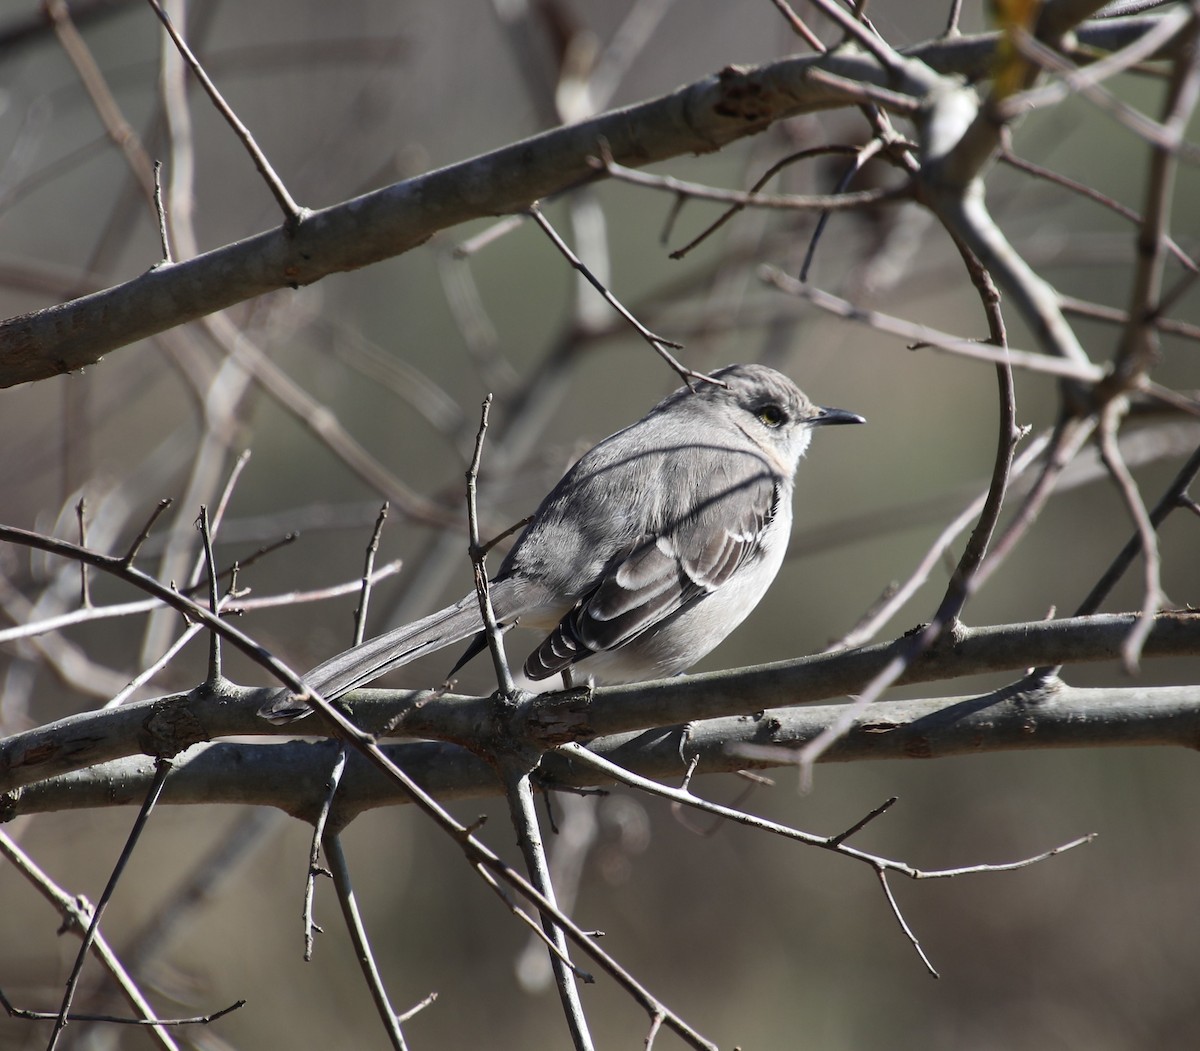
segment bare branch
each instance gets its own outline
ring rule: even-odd
[[[538,822],[529,773],[524,763],[509,761],[502,764],[503,775],[510,816],[530,880],[546,900],[557,907],[556,895]],[[574,1048],[578,1051],[590,1051],[594,1046],[576,982],[577,969],[570,962],[565,934],[550,914],[542,913],[542,923],[546,938],[552,948],[549,958]]]
[[[284,215],[285,225],[290,228],[302,222],[308,213],[295,202],[247,128],[226,102],[193,53],[178,32],[158,0],[147,0],[170,37],[220,114],[230,126],[243,145],[278,204]]]
[[[841,653],[817,655],[746,670],[702,674],[656,683],[600,688],[583,704],[565,695],[548,695],[539,702],[549,708],[542,717],[558,735],[573,732],[582,738],[623,733],[720,717],[735,718],[788,704],[805,704],[856,693],[905,649],[906,638]],[[8,792],[54,776],[140,752],[148,741],[163,752],[223,736],[281,733],[254,715],[273,689],[247,690],[226,685],[223,695],[202,691],[128,704],[114,710],[84,713],[0,739],[0,792]],[[898,683],[911,684],[995,671],[1019,672],[1030,667],[1116,660],[1137,616],[1122,614],[1021,623],[987,628],[957,627],[951,644],[928,651],[908,665]],[[492,715],[492,698],[472,699],[428,692],[364,690],[341,699],[360,725],[378,727],[394,724],[395,734],[476,743]],[[1200,655],[1200,612],[1159,613],[1144,649],[1144,657]],[[216,621],[230,643],[239,645],[231,624]],[[310,809],[297,808],[298,813],[316,813],[320,799]],[[539,717],[536,707],[529,712],[536,728]],[[210,615],[198,606],[197,620]],[[321,770],[322,792],[327,771]]]
[[[1066,360],[1026,351],[998,348],[952,336],[926,326],[912,323],[876,311],[858,307],[839,297],[798,281],[770,266],[762,266],[759,272],[763,279],[786,293],[805,299],[837,316],[866,324],[880,331],[961,356],[994,364],[1007,363],[1014,367],[1089,383],[1099,382],[1106,374],[1103,369],[1086,361]]]
[[[842,95],[806,80],[807,70],[817,63],[833,73],[887,86],[888,80],[873,59],[846,53],[802,56],[701,80],[657,99],[560,129],[310,214],[296,231],[269,230],[169,267],[157,268],[114,288],[0,323],[0,386],[10,386],[81,368],[114,349],[273,290],[309,284],[329,274],[361,267],[402,253],[426,241],[435,232],[478,217],[524,211],[531,204],[595,176],[589,164],[599,141],[606,141],[617,163],[646,164],[683,154],[714,149],[791,116],[844,104]],[[912,53],[940,73],[987,74],[997,34],[937,41]],[[1079,39],[1089,46],[1106,47],[1138,37],[1158,20],[1155,16],[1081,27]],[[771,103],[748,121],[739,100],[750,94]],[[545,163],[529,164],[531,153],[542,157]],[[476,189],[463,195],[464,184]]]
[[[1043,750],[1118,747],[1193,748],[1200,731],[1200,686],[1079,689],[1052,679],[1052,685],[1028,690],[1009,688],[981,695],[876,702],[821,758],[821,762],[905,761]],[[620,733],[591,740],[587,749],[633,773],[666,782],[678,782],[692,759],[708,774],[795,766],[796,752],[839,718],[846,704],[765,708],[755,713],[698,720],[693,723]],[[298,815],[314,815],[327,794],[329,754],[302,741],[264,744],[213,743],[198,745],[178,760],[160,805],[237,803],[273,807]],[[38,781],[0,797],[4,816],[139,805],[154,774],[152,762],[131,747],[120,758]],[[497,796],[504,790],[491,766],[460,746],[434,742],[385,745],[383,751],[422,787],[445,802]],[[365,760],[352,754],[337,799],[337,819],[343,823],[370,809],[410,804],[408,793],[380,778]],[[542,763],[546,784],[570,789],[609,784],[608,779],[553,752]],[[1134,618],[1126,617],[1113,647],[1116,660]],[[355,714],[371,716],[371,706],[359,701]]]
[[[326,830],[322,841],[347,927],[354,945],[355,954],[368,985],[379,1015],[394,1051],[407,1051],[407,1046],[401,1027],[401,1020],[390,1003],[370,945],[366,929],[358,909],[349,870],[339,838],[335,833]]]
[[[681,349],[681,344],[663,338],[651,332],[626,308],[617,299],[565,243],[535,204],[529,209],[529,213],[572,267],[584,277],[618,313],[628,321],[640,335],[680,377],[686,383],[691,384],[693,380],[714,381],[709,377],[694,371],[681,364],[670,352],[668,348]]]
[[[866,864],[880,876],[888,900],[904,931],[931,972],[936,975],[920,945],[901,915],[884,877],[888,872],[896,872],[914,880],[952,877],[965,874],[967,869],[922,870],[908,864],[847,846],[844,841],[847,833],[835,836],[819,836],[695,796],[687,789],[674,789],[637,775],[577,744],[567,744],[560,747],[562,753],[578,763],[602,773],[606,778],[656,796],[809,846],[825,849]],[[1083,837],[1032,858],[999,865],[970,866],[971,873],[1008,871],[1015,867],[1025,867],[1090,841],[1090,837]],[[851,831],[882,813],[878,807]]]
[[[239,1000],[225,1007],[209,1014],[185,1018],[157,1019],[131,1018],[103,1014],[72,1012],[67,1017],[67,1022],[95,1022],[139,1026],[162,1026],[207,1025],[246,1005],[246,1000]],[[40,1011],[16,1008],[0,989],[0,1006],[4,1007],[9,1016],[26,1020],[55,1020],[58,1016],[57,1012]]]
[[[912,190],[905,186],[889,189],[868,190],[851,193],[820,195],[776,195],[721,189],[666,176],[649,175],[620,165],[613,161],[607,150],[602,150],[600,157],[595,158],[595,167],[611,177],[631,184],[659,190],[685,197],[740,206],[778,210],[819,211],[837,211],[854,210],[888,201],[909,198]]]
[[[82,935],[92,926],[93,911],[83,895],[71,895],[54,883],[5,831],[0,830],[0,854],[52,905],[58,909],[63,917],[64,924]],[[117,984],[122,995],[140,1015],[152,1023],[157,1022],[155,1013],[100,931],[95,930],[90,948]],[[166,1028],[152,1024],[151,1032],[158,1045],[168,1051],[180,1051],[179,1046]]]
[[[1142,500],[1135,481],[1121,457],[1116,443],[1115,434],[1119,417],[1116,403],[1110,403],[1101,421],[1098,437],[1102,456],[1130,516],[1134,522],[1145,566],[1141,611],[1136,624],[1122,648],[1123,663],[1130,673],[1136,672],[1142,646],[1153,622],[1153,617],[1164,602],[1160,574],[1161,560],[1154,526]]]
[[[169,761],[160,757],[155,760],[156,774],[119,857],[113,868],[108,881],[94,909],[66,986],[63,998],[47,1048],[53,1051],[66,1025],[84,962],[91,946],[97,935],[100,920],[157,802],[172,766]]]
[[[375,581],[374,564],[378,550],[383,527],[390,507],[386,501],[381,506],[365,555],[363,573],[361,579],[360,600],[354,614],[353,646],[361,644],[364,638],[367,613],[371,590]]]
[[[326,834],[329,816],[344,772],[347,758],[347,751],[344,745],[339,745],[337,757],[330,769],[325,794],[313,825],[313,834],[310,847],[308,870],[305,881],[303,913],[304,937],[304,961],[312,960],[316,933],[323,933],[323,929],[314,921],[314,901],[317,876],[332,876],[331,872],[319,864],[321,847]]]

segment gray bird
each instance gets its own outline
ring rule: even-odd
[[[758,604],[780,568],[790,538],[794,474],[817,426],[866,422],[855,413],[814,405],[785,375],[760,364],[735,364],[711,373],[719,383],[699,382],[694,391],[685,386],[667,396],[637,422],[601,441],[572,466],[541,504],[491,581],[491,598],[500,626],[522,625],[546,634],[524,663],[518,685],[546,689],[554,676],[603,684],[629,683],[682,673],[718,645]],[[451,606],[336,655],[303,676],[325,699],[332,699],[428,653],[474,637],[468,657],[485,646],[477,597],[474,591]],[[309,714],[309,705],[282,689],[258,713],[272,722],[283,723]]]

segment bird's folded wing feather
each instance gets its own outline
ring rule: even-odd
[[[526,662],[524,672],[535,681],[557,673],[591,653],[618,648],[726,584],[734,573],[749,560],[759,557],[762,535],[776,511],[780,497],[778,481],[764,473],[714,496],[708,503],[657,535],[642,537],[610,564],[609,570],[594,589],[582,597]]]

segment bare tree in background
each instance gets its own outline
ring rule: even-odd
[[[1193,1046],[1200,1018],[1188,978],[1200,961],[1190,899],[1200,846],[1181,757],[1200,740],[1195,475],[1200,469],[1196,273],[1200,4],[1048,0],[933,13],[900,3],[499,3],[485,9],[379,3],[250,5],[43,0],[2,20],[0,355],[3,519],[0,550],[0,982],[3,1046],[566,1046],[607,1046],[1047,1046]],[[801,466],[791,559],[759,613],[695,675],[644,685],[521,698],[481,666],[447,687],[436,657],[318,711],[297,739],[254,714],[280,684],[303,691],[299,670],[456,595],[585,445],[640,416],[666,389],[731,360],[765,360],[823,401],[863,412],[871,426]],[[41,895],[81,939],[59,960]],[[960,763],[815,766],[816,761],[953,757]],[[350,937],[317,939],[331,909],[327,876]],[[554,987],[563,1013],[529,995]]]

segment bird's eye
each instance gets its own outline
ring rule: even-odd
[[[755,414],[762,423],[772,429],[777,428],[783,424],[787,418],[785,412],[777,404],[769,403],[756,408]]]

